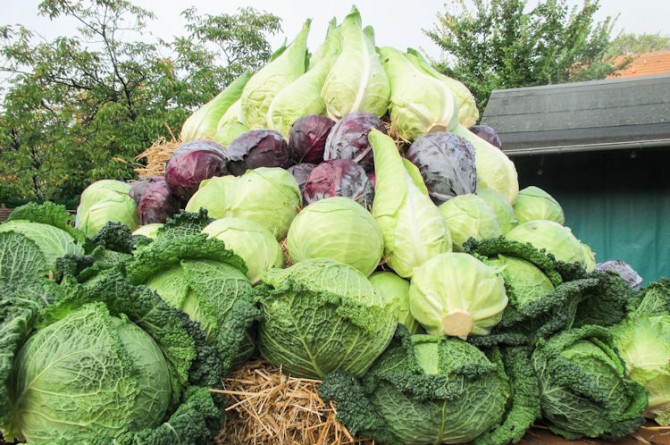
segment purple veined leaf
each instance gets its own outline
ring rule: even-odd
[[[187,201],[197,190],[202,180],[217,176],[222,176],[228,174],[225,168],[224,148],[212,141],[194,140],[183,144],[177,149],[167,164],[165,178],[170,191],[183,201]]]
[[[292,165],[289,146],[287,142],[279,132],[273,130],[263,129],[256,129],[244,133],[236,138],[225,152],[225,156],[227,161],[227,169],[232,175],[239,176],[249,170],[261,167],[280,167],[286,169]]]
[[[347,115],[337,122],[332,129],[327,139],[324,154],[324,160],[344,159],[356,162],[362,166],[366,172],[374,172],[374,162],[372,150],[368,140],[369,131],[374,128],[386,133],[385,125],[380,118],[373,114],[365,112],[352,112]]]
[[[337,159],[335,160],[325,161],[312,170],[308,177],[304,187],[303,196],[305,203],[309,204],[325,198],[338,196],[350,198],[367,208],[371,207],[374,197],[374,189],[365,171],[359,164],[350,160]]]
[[[466,140],[450,132],[436,132],[420,136],[408,149],[406,156],[412,163],[418,167],[425,184],[432,199],[438,205],[447,201],[455,196],[475,193],[477,181],[475,161],[475,148]]]
[[[162,181],[157,180],[147,185],[138,203],[138,216],[141,225],[156,223],[164,223],[167,219],[175,214],[181,208],[182,204],[181,200],[175,195],[170,192],[167,182],[163,179]]]
[[[317,167],[317,164],[311,163],[300,163],[292,166],[287,169],[294,177],[298,183],[301,193],[303,192],[305,184],[309,175],[314,168]]]
[[[327,117],[319,115],[306,115],[296,120],[292,125],[289,137],[289,146],[292,152],[293,160],[297,163],[312,163],[317,164],[323,162],[326,140],[336,122]]]

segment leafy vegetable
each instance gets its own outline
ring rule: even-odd
[[[393,140],[374,128],[369,135],[370,143],[374,151],[376,180],[375,189],[375,199],[373,203],[372,213],[382,230],[384,241],[384,255],[389,266],[400,276],[406,278],[412,276],[415,269],[436,255],[451,250],[451,240],[448,228],[438,209],[421,187],[417,185],[416,180],[407,170]]]
[[[185,210],[189,212],[196,212],[201,209],[205,209],[212,218],[223,218],[226,214],[226,198],[229,191],[237,180],[232,176],[223,176],[221,177],[214,177],[201,181],[199,188],[191,197],[185,206]]]
[[[272,233],[266,228],[252,221],[239,218],[227,217],[215,221],[204,228],[202,232],[224,242],[227,249],[232,251],[243,259],[247,269],[246,274],[252,285],[258,283],[263,273],[274,267],[280,268],[284,266],[284,254],[279,244]]]
[[[475,162],[475,148],[464,139],[450,132],[436,132],[419,136],[410,146],[406,153],[406,158],[418,167],[429,194],[435,203],[439,205],[458,195],[474,193],[477,180]]]
[[[139,226],[136,204],[129,194],[132,185],[120,181],[112,180],[101,180],[89,185],[82,193],[76,215],[76,227],[88,236],[95,234],[108,222],[115,221],[121,222],[127,225],[133,230]]]
[[[311,204],[323,199],[335,197],[345,197],[355,201],[365,208],[369,208],[372,204],[374,197],[374,190],[364,169],[358,164],[353,161],[342,159],[337,159],[329,161],[324,161],[309,172],[304,185],[303,196],[306,204]]]
[[[380,118],[373,114],[365,112],[352,112],[340,119],[334,126],[330,132],[326,141],[324,156],[325,160],[345,159],[353,161],[359,164],[368,172],[374,171],[374,161],[372,148],[368,137],[372,129],[387,133],[384,124]]]
[[[327,138],[336,122],[324,116],[316,115],[304,115],[296,120],[291,127],[289,138],[289,146],[292,152],[293,160],[297,163],[313,163],[318,164],[324,160],[324,152]]]
[[[251,130],[246,126],[240,122],[234,122],[223,125],[218,125],[216,133],[214,136],[214,140],[222,146],[225,147],[229,147],[236,138]]]
[[[402,52],[390,47],[384,47],[379,50],[381,61],[388,76],[391,87],[390,103],[389,107],[392,128],[401,139],[413,141],[422,134],[438,131],[448,131],[453,129],[458,121],[458,112],[455,100],[451,90],[446,84],[424,71]]]
[[[181,200],[176,196],[172,194],[167,183],[162,176],[160,180],[156,180],[146,186],[139,200],[137,209],[140,225],[156,223],[164,223],[168,218],[176,213],[182,205]]]
[[[538,249],[545,249],[547,253],[552,254],[557,260],[569,263],[577,263],[583,267],[586,267],[586,259],[582,248],[579,242],[572,233],[570,229],[554,221],[544,220],[531,220],[517,226],[508,232],[505,236],[508,240],[524,243],[529,242]]]
[[[395,313],[382,300],[365,276],[355,268],[331,259],[308,259],[295,264],[287,269],[272,269],[263,276],[264,285],[257,289],[263,314],[259,328],[259,347],[262,355],[294,376],[321,379],[332,372],[340,370],[362,375],[389,344],[396,325]]]
[[[610,271],[617,274],[634,290],[639,290],[644,279],[628,264],[622,260],[611,260],[600,263],[595,266],[595,270],[604,271]]]
[[[479,137],[475,135],[464,126],[459,125],[452,131],[457,135],[462,137],[470,142],[475,148],[476,153],[475,158],[477,174],[477,189],[488,189],[496,191],[504,197],[512,204],[515,202],[519,189],[517,174],[514,164],[501,150]]]
[[[554,221],[562,225],[565,221],[564,212],[560,205],[550,194],[536,186],[528,186],[520,191],[513,206],[514,212],[517,220],[521,223],[531,220],[537,219],[541,219]]]
[[[168,162],[166,168],[165,178],[171,193],[187,202],[197,190],[203,180],[226,174],[225,161],[223,147],[213,141],[201,140],[193,140],[180,145]]]
[[[518,224],[512,205],[501,195],[499,193],[492,190],[484,189],[478,189],[475,193],[479,196],[484,199],[494,212],[500,225],[502,233],[505,234]]]
[[[327,76],[321,91],[321,96],[325,102],[328,116],[336,121],[355,111],[367,112],[379,116],[384,115],[387,110],[391,91],[387,76],[378,57],[372,37],[364,32],[359,11],[354,6],[350,14],[346,16],[341,25],[342,40],[341,45],[341,50]]]
[[[155,241],[136,253],[126,265],[129,281],[137,285],[142,284],[157,292],[166,303],[187,313],[192,320],[200,323],[209,340],[216,345],[225,373],[229,372],[233,366],[245,360],[253,351],[253,343],[247,331],[257,316],[256,310],[251,299],[251,284],[245,274],[247,269],[242,259],[227,249],[222,241],[214,238],[207,239],[206,234],[188,235],[176,238],[162,238],[160,232]]]
[[[241,122],[250,129],[268,128],[267,114],[272,102],[279,92],[301,76],[306,71],[306,45],[311,23],[308,18],[304,24],[300,32],[286,49],[277,57],[268,63],[251,77],[244,87],[241,97]]]
[[[468,129],[477,136],[478,136],[497,148],[502,148],[502,144],[500,139],[496,131],[491,127],[487,125],[483,124],[473,125]],[[468,125],[462,124],[466,127]]]
[[[207,103],[188,117],[182,126],[179,139],[185,142],[198,139],[214,139],[217,133],[217,129],[219,122],[228,109],[239,99],[246,84],[251,76],[251,72],[245,72],[234,80],[222,91]]]
[[[487,335],[491,328],[501,321],[503,312],[508,303],[508,299],[502,278],[497,274],[496,270],[469,254],[449,252],[435,256],[416,269],[412,279],[409,293],[411,315],[432,335],[446,335],[459,337],[465,339],[471,335]]]
[[[398,323],[403,324],[411,334],[419,333],[420,326],[410,313],[409,294],[410,282],[391,272],[376,272],[369,276],[370,281],[384,301],[391,303],[394,309]]]
[[[494,238],[502,235],[502,231],[496,215],[484,199],[475,194],[465,194],[452,198],[438,207],[449,229],[451,235],[453,251],[463,251],[463,245],[469,238],[473,238],[477,240],[488,238]]]
[[[236,138],[230,145],[225,153],[227,171],[236,176],[240,176],[248,170],[263,167],[275,167],[288,168],[291,164],[291,158],[288,143],[279,132],[263,129],[259,129],[246,132]]]
[[[468,443],[494,426],[501,420],[509,394],[509,389],[499,356],[491,359],[475,347],[458,339],[421,335],[415,335],[395,342],[381,356],[361,380],[354,379],[350,374],[339,372],[328,375],[318,391],[324,400],[335,400],[337,404],[337,417],[353,433],[385,444]]]
[[[291,166],[286,170],[291,173],[297,181],[301,194],[304,192],[304,187],[307,181],[309,175],[314,168],[316,168],[317,164],[309,163],[301,163]]]
[[[313,258],[328,258],[336,260],[354,267],[367,276],[375,270],[381,259],[383,252],[383,240],[381,230],[373,217],[367,210],[350,199],[342,197],[325,198],[309,205],[300,211],[290,226],[287,237],[287,249],[293,263]]]
[[[542,416],[549,424],[551,431],[571,440],[584,437],[601,438],[608,440],[618,440],[640,427],[643,421],[642,415],[647,405],[647,394],[644,387],[627,376],[625,365],[614,349],[611,334],[604,328],[597,326],[584,326],[583,328],[564,331],[548,340],[539,339],[531,360],[540,381]]]

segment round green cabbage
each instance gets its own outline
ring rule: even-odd
[[[171,398],[171,377],[163,354],[151,336],[124,317],[112,317],[102,303],[87,304],[70,313],[64,318],[37,331],[26,343],[17,356],[15,366],[16,407],[15,412],[16,426],[29,443],[63,443],[75,440],[80,443],[92,442],[101,437],[116,437],[127,432],[156,427],[166,414]]]
[[[397,321],[407,327],[410,333],[417,333],[420,327],[416,320],[411,315],[409,304],[409,293],[410,283],[393,272],[375,272],[368,278],[383,300],[387,301],[393,305],[396,315]]]
[[[198,189],[194,195],[190,198],[184,209],[189,212],[198,212],[201,208],[207,210],[209,216],[216,219],[224,217],[226,213],[225,208],[226,197],[230,188],[237,179],[233,176],[225,176],[221,177],[214,177],[201,181]]]
[[[565,219],[563,210],[557,200],[553,198],[550,194],[538,187],[534,186],[529,186],[519,191],[517,198],[513,206],[514,212],[517,219],[520,223],[536,219],[542,219],[551,220],[561,224],[565,224]]]
[[[484,199],[494,212],[495,213],[502,232],[504,235],[506,233],[518,224],[512,205],[499,193],[493,190],[485,189],[481,188],[475,191],[477,195]]]
[[[137,206],[135,202],[128,194],[132,186],[127,183],[116,180],[100,180],[91,184],[82,192],[79,205],[77,209],[75,225],[79,228],[88,236],[95,235],[107,222],[117,221],[128,225],[131,231],[139,227],[139,218],[137,214]]]
[[[158,231],[164,225],[161,223],[152,223],[141,226],[134,231],[133,230],[133,235],[139,235],[144,236],[148,238],[155,239]]]
[[[537,219],[525,222],[517,226],[505,235],[508,240],[524,243],[529,243],[539,250],[544,249],[548,254],[552,254],[556,260],[568,263],[577,263],[585,267],[589,264],[584,251],[580,242],[573,234],[571,230],[554,221]]]
[[[471,335],[486,335],[502,318],[503,311],[508,302],[503,279],[497,274],[496,270],[469,254],[451,252],[437,255],[416,269],[411,282],[409,298],[411,314],[431,335],[445,335],[456,336],[464,339]]]
[[[266,228],[252,221],[239,218],[227,217],[215,221],[204,228],[202,232],[223,241],[227,247],[243,259],[247,267],[247,276],[252,284],[256,284],[264,272],[274,267],[281,269],[284,265],[284,254],[274,235]]]
[[[487,260],[486,263],[499,270],[502,275],[507,286],[507,294],[510,301],[510,305],[517,309],[521,309],[529,303],[540,299],[550,293],[554,290],[554,286],[549,278],[537,267],[528,261],[509,256],[497,255],[499,256]]]
[[[321,379],[332,371],[348,371],[356,375],[362,375],[389,344],[397,324],[395,314],[390,305],[386,305],[364,274],[351,266],[331,259],[307,259],[285,269],[272,269],[264,274],[263,281],[266,285],[259,288],[262,316],[259,331],[259,346],[262,355],[294,376]]]
[[[333,197],[317,201],[304,208],[293,221],[289,229],[287,237],[287,249],[293,264],[311,258],[330,258],[351,265],[367,276],[375,270],[382,257],[384,245],[381,229],[372,215],[363,207],[351,199],[342,197]]]
[[[224,200],[224,213],[221,217],[237,217],[253,221],[269,229],[278,240],[284,239],[291,223],[301,207],[302,199],[300,190],[297,182],[293,175],[283,168],[273,167],[262,167],[248,171],[231,183]]]
[[[463,251],[463,244],[471,237],[477,240],[497,237],[502,235],[502,231],[496,215],[493,210],[484,199],[475,194],[467,194],[453,197],[439,206],[439,210],[448,226],[451,235],[453,250],[458,252]]]

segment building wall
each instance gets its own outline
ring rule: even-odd
[[[663,277],[670,277],[670,148],[631,151],[627,150],[530,156],[521,156],[514,159],[518,171],[521,188],[531,185],[540,187],[556,198],[563,208],[566,216],[566,224],[581,241],[589,245],[596,254],[597,263],[612,260],[624,260],[637,270],[647,283]]]

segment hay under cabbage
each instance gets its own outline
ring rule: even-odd
[[[224,395],[230,400],[226,410],[227,419],[215,441],[217,445],[306,445],[375,445],[373,440],[354,438],[343,425],[336,421],[336,411],[332,402],[326,404],[318,395],[319,381],[292,377],[282,372],[281,368],[263,360],[251,361],[223,381],[224,390],[210,390]]]

